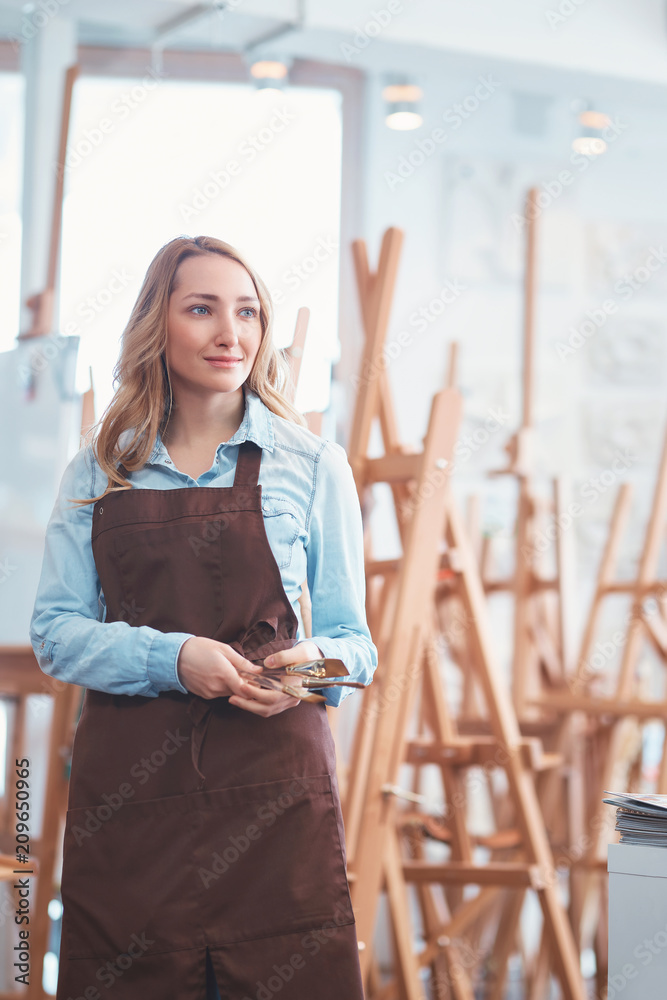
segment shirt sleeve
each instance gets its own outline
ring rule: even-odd
[[[377,650],[372,641],[366,620],[363,533],[361,512],[352,471],[343,448],[335,442],[327,441],[316,464],[313,502],[307,526],[307,578],[312,608],[312,640],[326,657],[340,658],[345,663],[351,679],[369,685],[377,665]],[[323,690],[327,704],[337,705],[355,689],[339,687]]]
[[[30,625],[30,641],[42,672],[62,681],[109,693],[157,697],[161,691],[173,689],[188,693],[178,678],[176,667],[181,647],[191,633],[164,633],[149,626],[134,626],[122,621],[108,623],[101,620],[106,610],[93,554],[91,536],[93,505],[77,506],[67,502],[69,498],[93,497],[103,491],[91,446],[87,445],[77,453],[65,469],[51,516],[47,525],[42,568]]]

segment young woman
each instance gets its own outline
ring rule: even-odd
[[[95,442],[81,449],[66,468],[46,535],[44,561],[29,634],[42,671],[86,688],[74,742],[62,868],[63,925],[57,1000],[97,997],[262,1000],[279,992],[283,1000],[362,1000],[358,951],[345,867],[345,851],[332,740],[324,705],[256,685],[247,675],[325,657],[341,658],[353,680],[369,683],[378,660],[365,619],[361,514],[344,449],[309,432],[302,418],[281,393],[285,365],[271,341],[271,301],[264,283],[234,248],[216,239],[178,237],[161,248],[149,268],[122,339],[114,397],[101,420]],[[297,600],[305,578],[311,595],[313,636],[305,640]],[[350,688],[327,688],[326,702],[337,705]]]

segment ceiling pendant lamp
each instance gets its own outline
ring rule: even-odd
[[[382,95],[387,104],[387,111],[385,121],[388,127],[397,130],[410,130],[420,127],[423,123],[423,119],[418,109],[418,103],[423,96],[423,91],[419,86],[404,79],[399,82],[393,82],[386,85],[382,91]]]
[[[606,114],[594,109],[590,104],[578,113],[579,134],[572,142],[573,150],[583,155],[592,156],[600,155],[606,151],[607,144],[604,138],[604,131],[611,123],[610,117]]]
[[[289,67],[286,61],[282,59],[271,59],[263,58],[257,60],[250,65],[250,73],[254,80],[258,90],[267,89],[282,91],[287,80],[289,71]]]

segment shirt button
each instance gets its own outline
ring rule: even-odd
[[[41,646],[40,644],[40,649],[43,649],[45,646],[45,641],[42,641]]]
[[[172,464],[171,460],[170,459],[166,459],[166,464]]]

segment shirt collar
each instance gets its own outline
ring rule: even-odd
[[[220,447],[227,445],[238,445],[247,440],[252,440],[262,448],[271,452],[274,448],[274,434],[272,412],[255,392],[244,386],[245,408],[243,419],[239,427],[232,437],[226,442],[221,442]],[[167,456],[167,451],[158,430],[154,447],[146,464],[156,462],[160,455]]]

